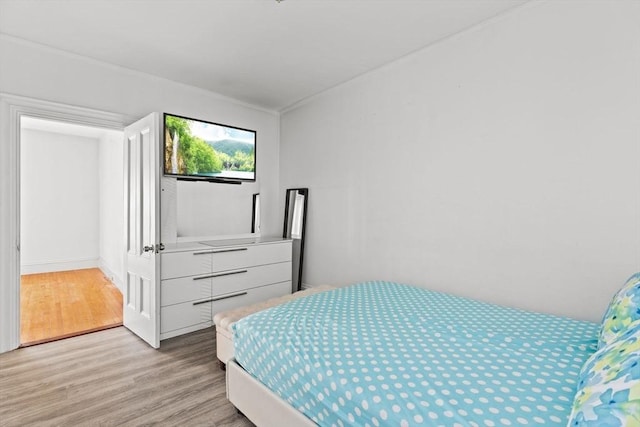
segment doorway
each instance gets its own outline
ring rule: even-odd
[[[33,117],[120,131],[125,128],[125,124],[134,120],[118,113],[113,113],[3,93],[0,93],[0,142],[0,187],[0,240],[0,353],[18,348],[20,344],[20,185],[20,122],[23,117]]]
[[[123,132],[61,121],[22,116],[20,120],[20,276],[20,345],[31,345],[122,325],[122,284],[124,235],[123,180]]]

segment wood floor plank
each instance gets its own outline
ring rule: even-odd
[[[0,355],[0,423],[3,427],[36,425],[41,426],[65,425],[82,426],[210,426],[249,427],[254,426],[226,400],[225,373],[218,368],[215,352],[215,331],[211,328],[163,341],[159,350],[154,350],[122,326],[94,333],[16,350]]]
[[[21,345],[31,345],[116,326],[122,325],[122,294],[97,268],[25,275],[21,276]]]

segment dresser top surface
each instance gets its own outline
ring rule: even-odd
[[[164,252],[175,252],[206,249],[212,247],[216,248],[227,247],[242,246],[260,244],[264,244],[277,243],[291,241],[291,239],[287,239],[275,236],[261,236],[259,237],[238,238],[232,239],[225,239],[188,242],[183,242],[168,244],[167,243]]]

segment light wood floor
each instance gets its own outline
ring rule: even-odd
[[[88,269],[25,275],[21,277],[20,307],[21,311],[21,345],[30,345],[122,325],[122,294],[97,268]]]
[[[211,328],[163,341],[159,350],[154,350],[122,326],[90,334],[30,347],[22,348],[0,355],[0,423],[3,427],[36,425],[41,426],[212,426],[249,427],[254,426],[226,400],[225,373],[219,369],[215,351],[215,331]]]

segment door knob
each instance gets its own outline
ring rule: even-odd
[[[152,245],[150,246],[143,246],[143,252],[149,252],[154,251],[154,246]]]

